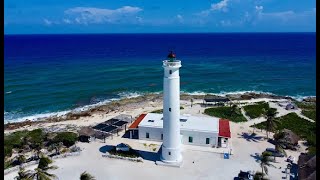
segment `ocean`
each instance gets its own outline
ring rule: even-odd
[[[181,92],[197,94],[209,93],[223,95],[229,93],[241,93],[249,91],[269,93],[297,98],[316,95],[316,33],[206,33],[201,34],[96,34],[62,35],[5,35],[4,40],[4,118],[5,122],[11,122],[57,114],[62,114],[71,110],[95,105],[126,97],[132,97],[150,93],[162,92],[163,74],[162,62],[171,50],[175,52],[178,59],[182,61],[182,67],[180,71],[181,83]]]

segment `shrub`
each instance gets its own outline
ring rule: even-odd
[[[51,165],[52,161],[52,160],[47,157],[41,157],[39,161],[38,168],[43,169],[44,169],[49,166],[50,163]]]
[[[24,138],[25,141],[30,143],[32,148],[36,148],[42,146],[43,143],[45,138],[45,134],[42,129],[34,129],[36,130],[29,131],[25,137]]]
[[[305,138],[311,134],[315,134],[316,128],[316,127],[315,123],[309,121],[300,117],[295,113],[288,113],[290,114],[276,118],[281,123],[277,123],[277,127],[276,130],[279,130],[288,129],[292,131],[300,137],[303,138]],[[252,127],[256,126],[254,127],[261,129],[266,129],[266,121],[263,122],[255,125],[249,126]]]
[[[116,151],[116,148],[115,147],[110,150],[109,149],[109,153],[112,155],[115,155],[125,157],[136,158],[140,156],[139,153],[138,153],[134,150],[130,148],[129,151]]]
[[[78,138],[77,134],[72,132],[61,132],[57,134],[53,139],[53,143],[57,143],[62,142],[64,146],[65,146],[69,147],[75,144]]]
[[[316,110],[302,110],[302,114],[307,117],[315,121],[316,121]]]
[[[266,102],[259,102],[253,105],[248,105],[243,107],[247,116],[248,116],[252,119],[260,117],[264,115],[265,113],[269,108],[269,104]]]
[[[238,108],[236,108],[235,112],[232,111],[232,107],[216,107],[214,108],[209,108],[205,109],[204,113],[211,116],[215,116],[216,117],[229,119],[230,121],[237,122],[243,122],[247,121]]]
[[[12,155],[12,151],[13,147],[11,146],[5,145],[4,148],[4,156],[7,157],[11,157]]]

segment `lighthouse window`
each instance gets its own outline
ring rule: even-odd
[[[170,113],[171,112],[171,108],[169,108]]]
[[[193,137],[189,136],[189,143],[192,143],[193,141]]]
[[[146,138],[149,138],[149,133],[146,133]]]
[[[163,140],[163,134],[161,134],[161,140]]]
[[[169,70],[169,74],[172,74],[172,70]]]

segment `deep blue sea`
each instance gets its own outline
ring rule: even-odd
[[[69,110],[115,99],[162,91],[163,73],[162,62],[166,57],[170,50],[175,50],[178,59],[182,61],[182,67],[180,71],[181,81],[181,91],[191,93],[205,93],[224,94],[232,92],[257,91],[296,97],[316,96],[316,33],[213,33],[211,34],[110,34],[88,35],[5,35],[4,48],[4,113],[5,121],[14,121],[39,117],[58,112],[63,113]]]

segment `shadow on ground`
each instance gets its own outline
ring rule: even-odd
[[[240,138],[246,139],[248,142],[258,142],[262,140],[264,138],[261,136],[257,136],[256,134],[242,133],[240,136]]]
[[[253,154],[255,155],[251,154],[249,155],[254,158],[256,162],[259,162],[261,158],[260,159],[260,154],[258,153]]]
[[[101,153],[105,153],[113,148],[114,148],[114,146],[106,145],[105,145],[101,147],[100,146],[99,150]]]

